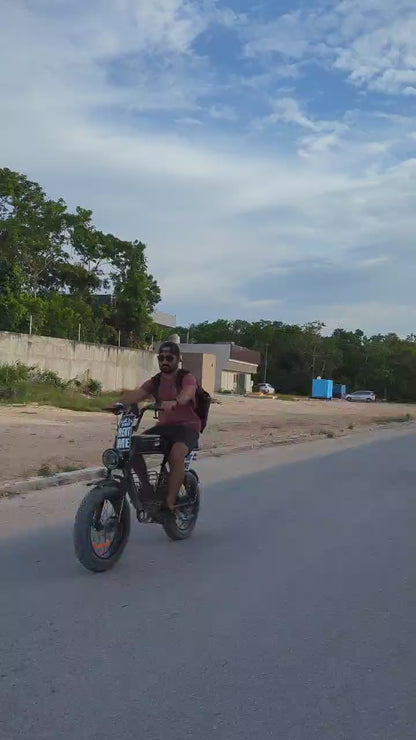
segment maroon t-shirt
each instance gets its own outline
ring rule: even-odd
[[[180,390],[191,388],[194,392],[193,399],[189,401],[187,405],[178,405],[171,411],[161,411],[159,417],[160,424],[167,425],[174,425],[189,426],[200,434],[201,428],[201,421],[195,411],[195,395],[197,388],[197,382],[195,378],[190,372],[183,376]],[[161,374],[161,376],[158,394],[160,402],[177,400],[178,390],[176,386],[176,375]],[[143,384],[143,388],[152,396],[153,385],[152,380],[148,380]]]

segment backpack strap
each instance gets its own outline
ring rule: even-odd
[[[183,379],[186,375],[190,374],[190,371],[181,368],[177,370],[176,381],[176,387],[178,391],[180,391],[182,387]]]
[[[161,373],[157,374],[151,378],[152,386],[152,394],[154,397],[157,404],[159,403],[159,390],[161,379]]]

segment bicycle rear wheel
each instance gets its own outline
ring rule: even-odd
[[[198,481],[194,473],[188,472],[185,477],[184,492],[185,496],[178,495],[178,505],[175,515],[169,516],[163,523],[163,528],[168,537],[173,541],[184,540],[190,537],[196,525],[200,506],[200,493]],[[186,497],[188,501],[181,504],[181,500]]]

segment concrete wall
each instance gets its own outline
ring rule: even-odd
[[[19,361],[30,366],[36,365],[43,369],[53,370],[63,379],[68,380],[88,374],[102,383],[104,390],[118,390],[122,388],[131,389],[139,386],[159,370],[156,354],[150,352],[113,347],[108,345],[88,344],[63,339],[5,332],[0,332],[0,363],[13,363]]]
[[[203,367],[202,380],[201,384],[207,392],[213,395],[216,389],[215,386],[217,363],[217,359],[215,355],[211,354],[203,354]]]

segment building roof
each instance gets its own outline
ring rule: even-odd
[[[152,316],[153,321],[160,326],[173,329],[176,328],[176,317],[177,316],[158,311],[155,311]]]
[[[154,311],[152,315],[152,319],[154,323],[162,327],[167,328],[176,329],[176,316],[172,315],[159,311]],[[106,305],[111,306],[116,303],[116,298],[113,294],[107,293],[109,294],[94,294],[92,298],[94,302],[98,305]]]
[[[261,353],[255,350],[250,349],[233,344],[231,346],[230,360],[235,360],[241,362],[245,362],[257,366],[261,364]]]
[[[181,343],[181,350],[186,353],[191,352],[198,353],[216,353],[216,349],[227,348],[229,351],[228,360],[251,365],[259,366],[261,363],[261,352],[236,345],[232,342],[218,342],[216,343]]]

